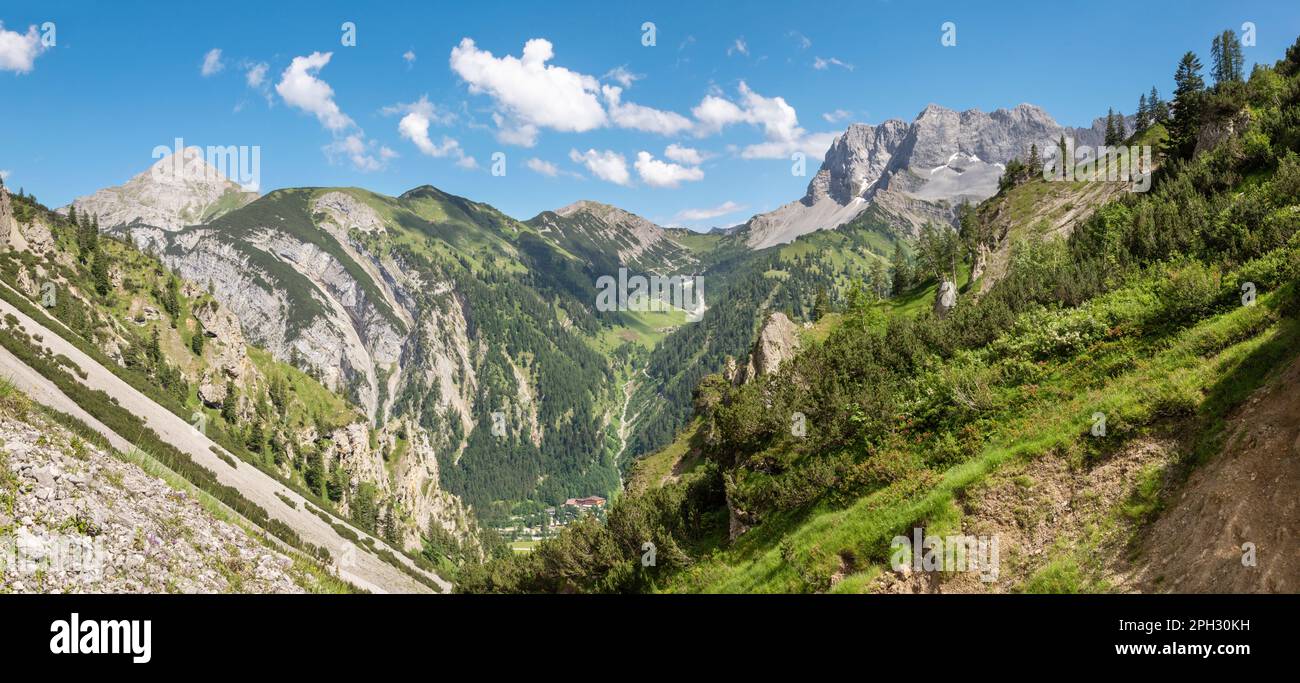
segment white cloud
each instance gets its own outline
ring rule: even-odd
[[[2,21],[0,24],[0,71],[12,71],[16,73],[29,73],[34,67],[35,59],[46,50],[35,25],[29,26],[25,34],[4,30]]]
[[[537,173],[549,177],[557,177],[561,170],[554,164],[534,157],[525,161],[525,166]]]
[[[698,122],[697,135],[703,136],[721,131],[726,126],[738,123],[746,123],[761,126],[766,136],[772,139],[790,139],[800,133],[796,111],[781,97],[765,97],[753,91],[742,81],[739,86],[740,106],[718,95],[708,95],[691,111]]]
[[[610,121],[617,127],[637,130],[671,136],[692,128],[694,124],[688,118],[674,112],[660,110],[632,103],[622,103],[621,98],[622,88],[608,85],[601,88],[607,105]]]
[[[295,57],[283,72],[275,90],[286,104],[314,115],[320,124],[334,136],[334,141],[322,148],[331,162],[341,156],[347,158],[356,169],[366,172],[381,170],[398,154],[389,148],[376,145],[334,101],[334,91],[328,83],[317,77],[317,73],[331,61],[332,53],[314,52],[310,55]]]
[[[792,30],[787,34],[799,44],[801,49],[806,49],[812,46],[812,41],[806,36],[798,31]]]
[[[381,170],[386,166],[387,160],[396,155],[393,151],[385,147],[380,147],[378,159],[373,153],[375,143],[366,139],[363,133],[359,132],[339,138],[323,148],[327,155],[332,160],[338,156],[344,156],[359,170],[366,172]]]
[[[716,94],[707,95],[692,111],[697,121],[695,134],[700,137],[716,133],[730,125],[744,123],[761,127],[765,138],[764,142],[750,145],[742,150],[741,155],[745,159],[765,158],[786,158],[794,152],[799,151],[818,158],[822,157],[837,133],[823,133],[811,134],[799,126],[796,110],[781,97],[766,97],[752,91],[743,80],[739,86],[740,99],[738,104]]]
[[[730,56],[737,53],[747,57],[749,53],[747,44],[743,36],[735,39],[732,45],[727,50],[727,55]]]
[[[546,63],[554,56],[552,43],[540,38],[527,41],[519,58],[509,55],[498,58],[488,51],[478,49],[472,39],[465,38],[451,51],[450,66],[468,85],[471,93],[489,95],[496,103],[500,116],[496,117],[501,131],[498,136],[503,142],[528,146],[535,143],[537,129],[544,128],[568,132],[584,132],[607,125],[606,114],[598,99],[599,83],[596,78]]]
[[[525,166],[531,170],[541,175],[551,178],[562,176],[572,177],[580,180],[586,178],[582,174],[560,168],[555,164],[535,157],[525,160]]]
[[[201,67],[201,76],[206,77],[214,75],[224,69],[225,65],[222,59],[222,50],[219,48],[213,48],[205,54]]]
[[[684,164],[692,166],[699,166],[708,156],[696,149],[673,143],[666,148],[664,155],[671,160]]]
[[[247,85],[252,88],[259,89],[263,87],[266,83],[266,75],[270,66],[264,62],[253,64],[248,64],[245,76]]]
[[[402,56],[403,60],[409,65],[412,65],[416,61],[417,57],[415,53],[411,50],[407,50]]]
[[[813,68],[817,70],[826,70],[831,66],[837,66],[845,69],[849,71],[853,71],[855,67],[851,64],[842,61],[834,57],[827,58],[815,57]]]
[[[0,181],[6,181],[9,177],[11,173],[9,170],[0,169]]]
[[[425,155],[436,158],[455,157],[459,166],[470,168],[477,168],[477,162],[471,157],[467,156],[456,140],[444,134],[436,144],[428,133],[431,124],[445,125],[455,119],[454,115],[440,111],[428,101],[427,96],[422,96],[416,103],[402,104],[384,108],[384,114],[404,113],[398,124],[398,131],[401,137],[410,141]]]
[[[688,221],[692,222],[710,220],[721,216],[731,214],[743,210],[745,206],[729,200],[715,207],[686,209],[679,212],[674,218],[675,221]]]
[[[849,118],[852,114],[851,112],[843,109],[836,109],[836,110],[822,114],[822,118],[829,123],[835,123]]]
[[[741,157],[745,159],[788,159],[794,152],[803,152],[808,158],[820,161],[825,157],[826,152],[839,134],[835,132],[815,133],[801,133],[798,137],[782,140],[771,140],[747,146],[741,152]]]
[[[571,160],[577,163],[581,163],[596,177],[609,182],[625,186],[629,184],[630,177],[625,158],[620,154],[609,150],[601,151],[589,149],[584,153],[580,153],[575,149],[571,149],[569,155]]]
[[[626,67],[626,65],[621,65],[611,70],[602,77],[608,80],[612,80],[618,83],[624,88],[630,88],[635,81],[643,78],[642,75],[632,73]]]
[[[634,165],[642,181],[652,187],[669,188],[676,187],[682,182],[700,181],[704,176],[702,169],[689,167],[656,159],[648,152],[640,150]]]
[[[351,118],[344,114],[333,99],[334,91],[326,82],[316,77],[316,73],[331,61],[332,53],[313,52],[310,56],[296,56],[282,74],[281,79],[275,88],[286,104],[303,110],[314,115],[326,129],[336,133],[355,125]]]

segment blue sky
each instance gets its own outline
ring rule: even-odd
[[[1258,45],[1244,49],[1247,63],[1276,61],[1300,33],[1300,4],[1277,2],[824,2],[470,2],[224,2],[220,3],[36,2],[6,0],[0,12],[0,171],[50,206],[122,181],[150,166],[154,148],[182,136],[187,144],[261,146],[261,188],[351,185],[395,195],[423,183],[490,204],[520,219],[584,198],[613,203],[659,222],[702,228],[736,223],[801,196],[809,178],[791,175],[791,152],[808,150],[808,176],[815,172],[827,139],[851,123],[913,118],[927,104],[988,110],[1029,102],[1042,106],[1064,125],[1087,125],[1110,105],[1131,114],[1138,95],[1155,85],[1168,96],[1178,56],[1192,48],[1207,63],[1212,34],[1253,21]],[[26,37],[47,22],[55,22],[54,46],[42,49]],[[940,45],[943,23],[956,24],[956,46]],[[343,46],[343,22],[356,24],[356,46]],[[505,154],[505,176],[491,174],[493,153]],[[643,46],[643,23],[655,23],[655,45]]]

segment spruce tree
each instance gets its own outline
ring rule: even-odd
[[[905,252],[901,243],[896,243],[891,260],[892,274],[892,292],[896,295],[906,290],[911,286],[912,278],[912,272]]]
[[[1116,139],[1115,121],[1113,108],[1109,108],[1107,114],[1105,127],[1104,142],[1105,146],[1112,146],[1117,144]]]
[[[1147,99],[1145,93],[1140,96],[1135,122],[1135,132],[1139,133],[1145,130],[1150,124],[1150,112],[1148,108]]]
[[[1211,51],[1212,61],[1212,74],[1217,84],[1232,82],[1241,82],[1243,74],[1244,62],[1240,43],[1235,33],[1230,30],[1226,30],[1213,38]]]
[[[111,288],[109,272],[108,258],[103,251],[95,250],[92,263],[92,276],[96,292],[103,297],[108,294]]]
[[[1200,124],[1204,86],[1204,81],[1200,74],[1201,64],[1195,53],[1189,51],[1181,58],[1175,74],[1175,90],[1172,117],[1169,125],[1170,144],[1175,154],[1184,158],[1189,158],[1194,150]]]

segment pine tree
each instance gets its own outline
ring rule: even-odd
[[[95,250],[91,269],[95,290],[99,295],[104,296],[108,294],[111,288],[108,260],[107,254],[100,250]]]
[[[1147,99],[1145,93],[1139,96],[1140,98],[1135,120],[1135,132],[1139,133],[1145,130],[1150,124],[1150,112],[1148,108]]]
[[[1240,43],[1235,33],[1230,30],[1226,30],[1213,38],[1211,51],[1212,61],[1212,75],[1215,80],[1216,84],[1231,82],[1240,82],[1243,76],[1244,60]]]
[[[1126,126],[1125,118],[1122,112],[1117,112],[1115,120],[1117,145],[1122,145],[1128,139],[1128,132]]]
[[[1062,132],[1058,144],[1058,174],[1064,179],[1065,173],[1071,161],[1068,157],[1068,148],[1064,134]]]
[[[871,279],[876,286],[876,294],[878,298],[884,298],[890,295],[891,283],[884,264],[882,260],[876,259],[873,263],[871,268]]]
[[[260,454],[264,448],[265,442],[264,430],[260,418],[252,422],[246,442],[247,448],[254,453]]]
[[[203,352],[204,344],[204,334],[201,329],[198,329],[192,337],[190,345],[192,350],[195,355],[201,357]]]
[[[227,383],[226,388],[226,394],[222,402],[221,411],[222,418],[229,424],[233,425],[237,421],[238,415],[238,399],[236,387],[232,383]]]
[[[1105,146],[1113,146],[1117,145],[1116,136],[1115,118],[1113,108],[1109,108],[1106,119],[1104,139]]]
[[[1189,51],[1181,58],[1175,74],[1175,91],[1173,105],[1172,119],[1169,124],[1170,144],[1174,153],[1184,158],[1189,158],[1194,150],[1200,124],[1204,86],[1204,81],[1200,74],[1201,64],[1196,55]]]
[[[1169,113],[1167,104],[1160,97],[1156,87],[1153,85],[1149,93],[1148,104],[1152,124],[1162,124],[1167,121]]]
[[[912,271],[905,252],[901,243],[896,243],[894,251],[891,259],[892,275],[892,292],[896,295],[905,291],[911,286],[912,280]]]
[[[160,335],[157,327],[153,327],[152,331],[146,347],[146,355],[153,365],[156,366],[160,364],[162,359],[162,353],[160,343]]]
[[[1043,169],[1043,162],[1038,149],[1036,143],[1032,143],[1027,164],[1029,176],[1033,178],[1041,176]]]
[[[813,320],[821,320],[829,311],[829,297],[826,288],[823,286],[818,288],[815,298],[813,308]]]

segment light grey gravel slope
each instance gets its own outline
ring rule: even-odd
[[[42,344],[53,353],[65,355],[88,375],[82,382],[88,387],[105,392],[121,406],[139,417],[165,441],[188,455],[198,464],[214,472],[219,482],[237,489],[242,495],[297,532],[304,541],[328,549],[337,562],[336,570],[341,578],[372,592],[427,593],[427,587],[363,547],[343,537],[324,521],[308,511],[306,500],[254,467],[242,462],[232,469],[211,450],[220,447],[192,426],[139,392],[53,331],[38,323],[7,302],[0,300],[0,316],[13,315],[28,334],[39,336]],[[69,409],[71,400],[43,377],[7,352],[0,356],[0,372],[9,377],[19,389],[42,404],[84,418],[84,411]],[[126,440],[96,421],[86,420],[116,446],[125,445]],[[422,572],[448,593],[451,584],[433,574]],[[414,571],[423,572],[409,560],[395,551],[395,556]],[[295,502],[292,508],[281,499],[280,494]],[[382,540],[374,539],[376,547],[386,547]],[[357,530],[358,538],[367,538],[366,534]]]

